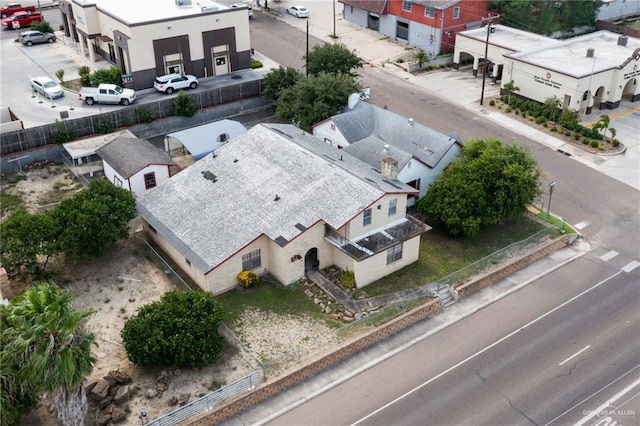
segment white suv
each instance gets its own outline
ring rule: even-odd
[[[198,81],[195,76],[191,75],[168,74],[163,76],[156,77],[154,81],[154,88],[159,91],[170,94],[177,90],[185,89],[189,88],[194,89],[198,86]]]

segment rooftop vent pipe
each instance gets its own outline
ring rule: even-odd
[[[585,55],[589,58],[593,58],[594,57],[595,49],[593,48],[588,48],[587,51],[587,55]]]

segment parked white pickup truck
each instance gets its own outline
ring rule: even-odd
[[[131,89],[123,88],[113,84],[101,84],[97,87],[83,87],[79,93],[79,99],[89,105],[93,105],[95,103],[104,103],[128,105],[136,100],[136,96],[135,91]]]

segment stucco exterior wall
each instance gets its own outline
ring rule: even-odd
[[[268,237],[262,235],[207,274],[207,289],[215,294],[220,294],[238,286],[238,274],[243,271],[242,264],[242,256],[259,249],[261,264],[259,267],[252,270],[257,275],[263,275],[270,270],[269,267],[271,261],[270,242]]]
[[[129,178],[129,182],[130,190],[137,198],[146,192],[144,175],[150,173],[155,173],[156,186],[160,184],[169,178],[169,167],[166,165],[150,165]]]
[[[350,5],[343,5],[343,11],[342,11],[344,19],[362,27],[367,28],[368,24],[368,20],[369,12],[363,9],[358,8]]]
[[[163,252],[176,264],[178,268],[200,287],[201,290],[205,291],[209,290],[207,280],[202,272],[197,270],[192,264],[187,263],[186,258],[180,253],[161,235],[154,230],[150,228],[146,221],[142,220],[143,229],[147,237],[160,247]]]
[[[132,191],[128,180],[116,172],[109,164],[104,161],[102,161],[105,178],[109,181],[115,186],[120,187],[129,191]]]
[[[356,240],[360,237],[370,233],[388,224],[405,217],[406,213],[406,194],[386,194],[371,205],[367,207],[372,210],[371,223],[368,225],[363,225],[364,212],[362,212],[349,222],[349,226],[345,227],[346,233],[343,235],[350,240]],[[397,199],[397,203],[396,214],[392,216],[388,216],[388,208],[390,200],[395,198]]]
[[[420,236],[417,236],[412,239],[405,241],[403,244],[402,259],[387,265],[387,252],[386,250],[360,262],[354,262],[354,273],[357,287],[361,288],[369,284],[418,260],[419,254]]]
[[[319,139],[337,148],[340,147],[345,147],[350,145],[342,133],[337,127],[332,119],[328,119],[314,127],[313,127],[312,131],[314,136]]]

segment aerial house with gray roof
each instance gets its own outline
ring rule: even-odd
[[[116,186],[129,190],[137,197],[166,180],[170,178],[173,169],[179,166],[168,155],[145,140],[134,138],[117,138],[97,149],[96,153],[101,159],[103,164],[105,177]]]
[[[411,263],[418,260],[420,235],[431,228],[406,214],[407,197],[417,192],[389,175],[385,175],[349,154],[317,142],[314,137],[292,125],[262,124],[253,128],[158,186],[138,199],[138,211],[147,235],[195,282],[204,290],[219,294],[236,286],[238,273],[249,269],[260,275],[269,273],[284,284],[295,282],[312,269],[333,265],[354,272],[357,287],[362,287]]]
[[[397,163],[396,176],[399,181],[407,184],[419,191],[409,201],[409,206],[413,205],[416,198],[425,196],[428,188],[444,169],[459,153],[462,143],[455,134],[445,135],[423,125],[383,108],[364,102],[358,102],[353,108],[314,125],[313,134],[320,140],[354,156],[367,163],[374,169],[379,170],[385,157],[394,158]]]

